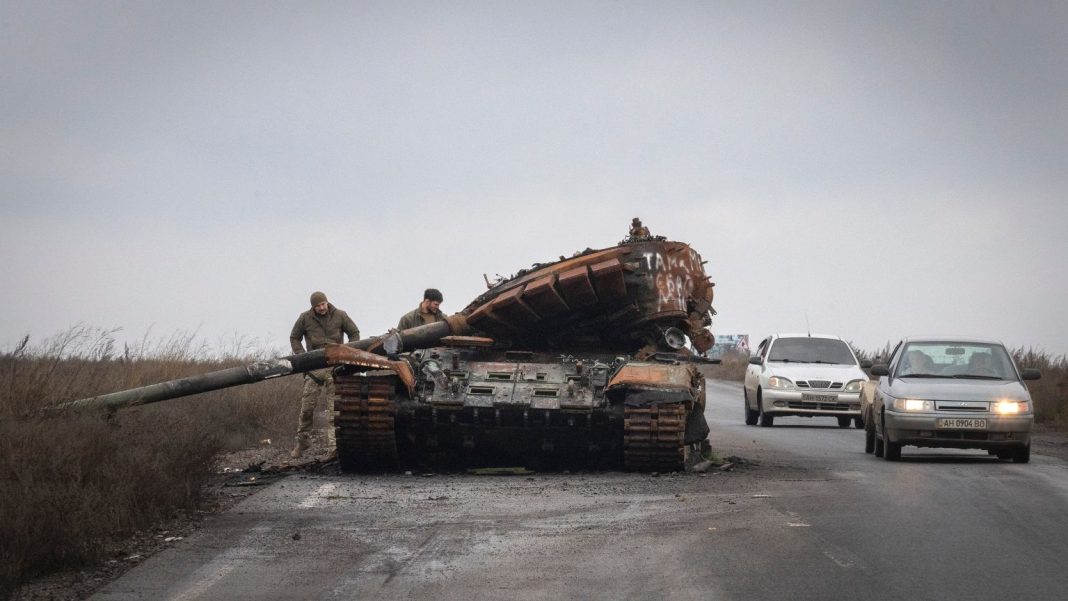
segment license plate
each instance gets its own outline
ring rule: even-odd
[[[937,424],[938,429],[986,429],[988,421],[984,418],[939,418]]]
[[[837,402],[838,398],[838,395],[822,395],[807,393],[802,393],[802,400],[807,400],[821,402]]]

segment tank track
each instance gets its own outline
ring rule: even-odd
[[[372,371],[360,375],[340,373],[335,375],[335,430],[339,463],[344,472],[377,472],[397,469],[399,460],[395,431],[396,403],[395,394],[398,378],[390,371]]]
[[[638,407],[624,406],[624,426],[623,449],[624,469],[631,471],[661,472],[684,471],[687,447],[684,442],[684,434],[686,418],[686,407],[680,403],[675,403]]]

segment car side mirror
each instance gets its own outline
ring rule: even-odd
[[[889,370],[887,365],[883,364],[876,364],[872,365],[870,371],[872,376],[885,376],[889,375]]]
[[[1038,380],[1041,378],[1041,374],[1038,369],[1030,368],[1026,368],[1021,370],[1021,378],[1024,380]]]
[[[870,360],[862,360],[860,363],[860,367],[863,369],[867,369],[871,368],[873,364]]]
[[[762,365],[763,363],[762,358],[759,356],[753,356],[749,358],[749,363],[755,365]]]

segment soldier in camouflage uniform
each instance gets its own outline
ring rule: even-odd
[[[324,348],[327,343],[343,343],[343,333],[351,341],[359,339],[359,330],[346,312],[335,307],[329,303],[325,294],[318,291],[312,294],[310,298],[312,308],[302,313],[297,319],[291,332],[290,340],[293,354]],[[309,438],[314,410],[321,394],[326,391],[328,413],[331,417],[327,430],[327,441],[330,455],[336,454],[336,445],[333,424],[333,408],[334,386],[331,367],[305,373],[301,402],[301,409],[296,438],[296,444],[291,453],[293,459],[299,458],[309,445]],[[306,350],[302,344],[302,338],[306,343]]]
[[[425,290],[424,294],[424,298],[417,308],[401,317],[398,324],[397,329],[402,330],[440,321],[445,321],[445,315],[441,312],[439,308],[443,298],[442,293],[436,289],[430,288]]]

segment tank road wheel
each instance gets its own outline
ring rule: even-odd
[[[641,407],[624,406],[624,468],[629,471],[653,471],[662,472],[681,471],[685,468],[686,446],[684,442],[684,431],[686,419],[686,408],[681,402]]]
[[[335,376],[335,389],[337,397],[335,401],[335,428],[339,463],[344,472],[377,472],[397,469],[398,455],[395,432],[396,403],[394,396],[398,380],[392,371],[372,371],[365,374],[346,374],[340,373]]]

